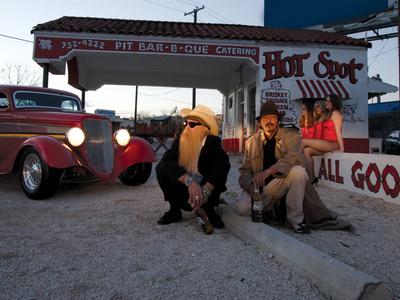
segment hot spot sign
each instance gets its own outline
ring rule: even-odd
[[[264,52],[265,62],[262,67],[265,69],[265,76],[263,80],[265,81],[273,79],[295,77],[305,77],[304,67],[305,61],[310,58],[311,53],[297,54],[290,56],[282,56],[284,51],[274,51],[272,52]],[[355,57],[348,62],[340,62],[330,59],[331,55],[329,51],[321,51],[318,55],[318,61],[314,63],[313,68],[315,75],[319,78],[336,79],[337,77],[342,79],[347,78],[351,84],[355,84],[358,80],[356,77],[356,71],[360,71],[363,67],[362,63],[356,63]]]

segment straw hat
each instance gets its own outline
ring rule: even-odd
[[[186,108],[181,110],[180,112],[181,116],[187,119],[192,119],[204,125],[209,128],[211,135],[218,136],[218,125],[215,118],[215,114],[208,108],[207,107],[202,105],[198,105],[197,107],[192,110]]]
[[[285,112],[279,112],[278,107],[273,103],[270,102],[266,102],[262,104],[260,110],[260,114],[258,117],[254,118],[258,121],[264,116],[269,115],[275,115],[277,116],[279,121],[283,121],[282,120],[285,115]]]

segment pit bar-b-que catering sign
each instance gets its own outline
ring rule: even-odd
[[[257,64],[259,63],[259,47],[235,46],[229,45],[207,44],[185,43],[154,42],[144,41],[115,40],[97,39],[68,38],[42,37],[36,36],[34,59],[59,59],[74,50],[93,51],[121,52],[142,53],[158,53],[169,54],[192,55],[223,56],[250,58]]]

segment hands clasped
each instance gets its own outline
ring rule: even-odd
[[[207,202],[209,197],[211,193],[210,189],[205,185],[201,187],[198,183],[193,181],[189,186],[188,188],[189,194],[189,198],[188,202],[194,210],[196,210],[202,206],[203,204]]]

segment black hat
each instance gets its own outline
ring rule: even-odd
[[[275,115],[277,116],[279,121],[283,121],[282,120],[285,115],[285,112],[279,112],[278,108],[274,103],[270,102],[267,102],[263,103],[260,109],[260,114],[258,117],[254,118],[258,121],[264,116],[269,115]]]

